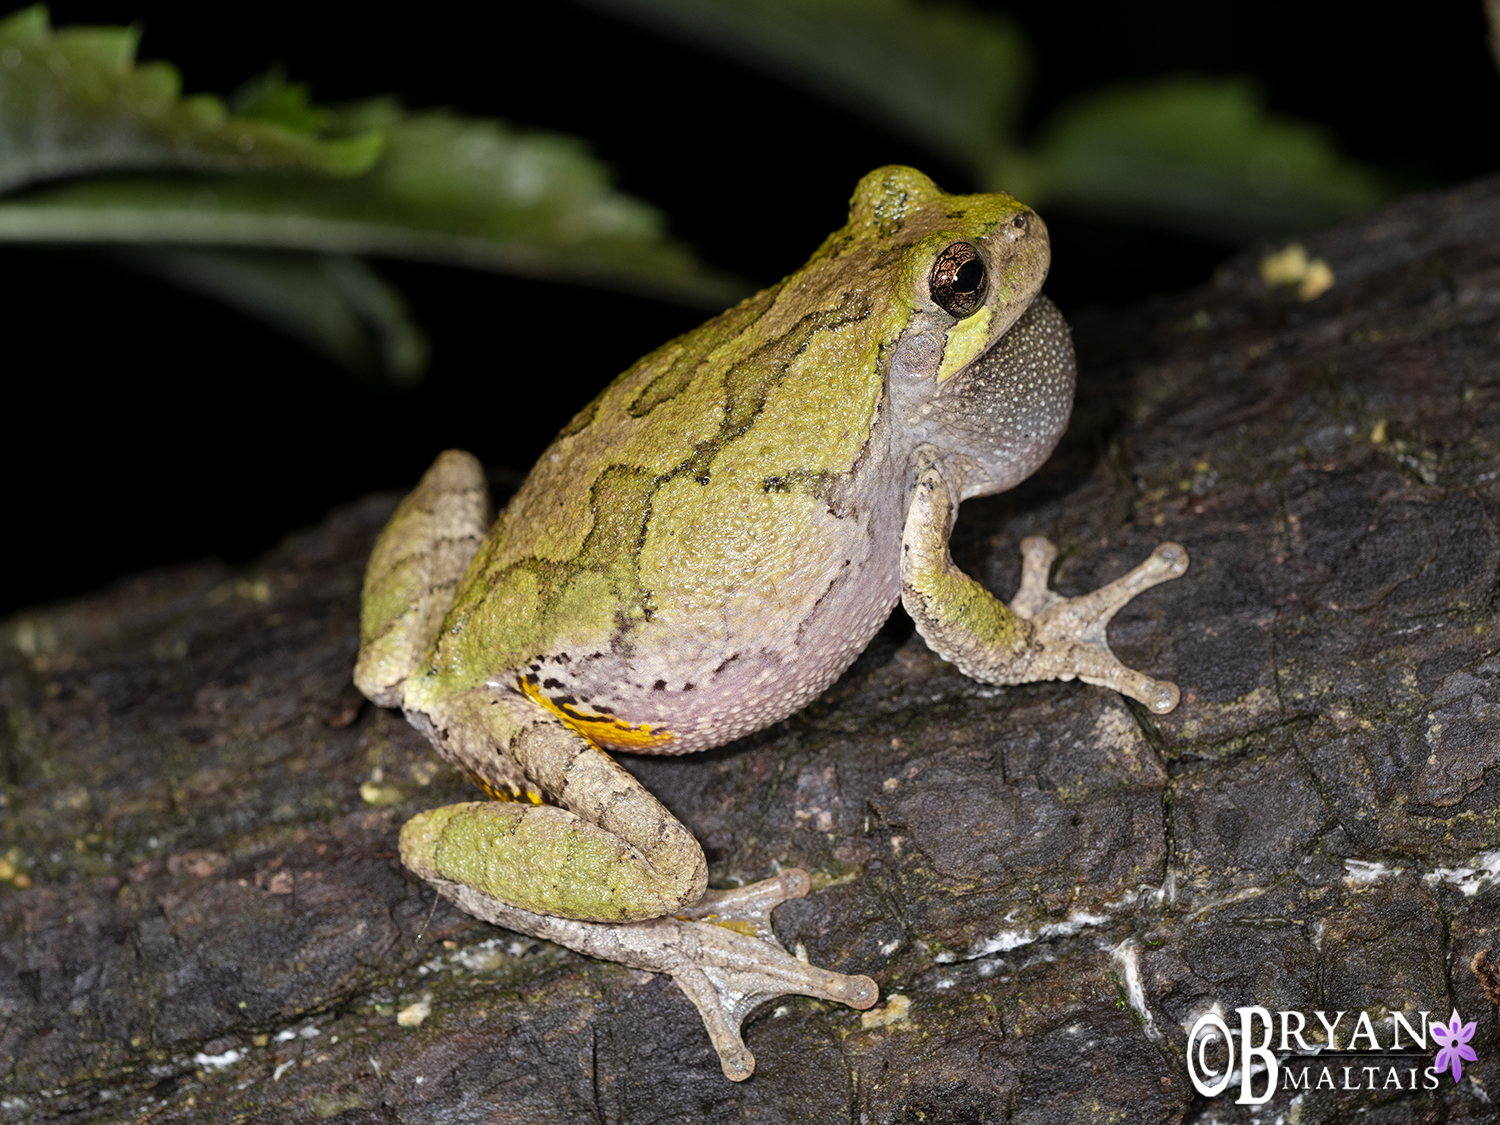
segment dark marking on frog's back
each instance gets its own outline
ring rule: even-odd
[[[796,491],[820,500],[829,501],[843,479],[843,474],[837,474],[826,471],[816,471],[798,469],[790,471],[782,475],[765,478],[761,483],[762,491],[768,493],[774,492],[785,493]],[[849,514],[849,509],[841,503],[837,504],[830,502],[828,511],[840,520]]]
[[[769,308],[781,290],[779,284],[756,294],[695,330],[706,335],[708,346],[684,347],[682,337],[670,342],[641,360],[631,371],[641,373],[657,367],[662,368],[625,407],[626,414],[635,418],[644,418],[657,408],[682,394],[708,365],[708,358],[714,348],[740,334]]]
[[[697,355],[683,356],[653,378],[626,407],[626,413],[635,418],[644,418],[661,405],[674,399],[688,388],[697,374],[704,365],[702,358]]]
[[[558,436],[559,439],[573,436],[588,428],[596,418],[600,405],[602,395],[593,400],[581,410],[563,427]]]
[[[766,341],[726,372],[722,416],[718,432],[695,445],[691,454],[671,469],[655,478],[651,493],[682,474],[706,486],[711,480],[710,466],[722,451],[752,432],[764,408],[771,389],[779,384],[795,359],[806,351],[809,341],[819,332],[835,330],[866,319],[873,311],[869,296],[844,292],[835,307],[806,314],[787,330]]]
[[[872,301],[868,295],[844,292],[833,307],[806,313],[786,331],[766,341],[725,373],[724,419],[720,432],[710,443],[719,442],[720,448],[747,433],[762,411],[771,388],[779,384],[796,358],[806,351],[810,340],[820,332],[835,330],[866,319],[872,313]]]
[[[842,292],[834,306],[808,311],[773,337],[754,339],[752,349],[726,368],[705,362],[716,348],[740,339],[780,292],[772,288],[712,321],[708,334],[665,347],[621,377],[621,382],[650,378],[642,393],[627,403],[617,386],[604,392],[575,422],[612,426],[625,414],[648,413],[682,392],[704,373],[722,374],[723,386],[715,391],[722,411],[717,430],[693,446],[676,464],[660,472],[633,464],[607,460],[611,453],[604,449],[587,496],[591,522],[575,554],[561,559],[529,554],[485,575],[486,588],[504,587],[513,574],[524,573],[534,589],[531,602],[543,615],[535,626],[543,645],[566,636],[569,623],[554,615],[567,600],[561,594],[584,574],[608,575],[615,607],[610,648],[618,654],[634,630],[658,614],[655,593],[640,582],[639,557],[647,539],[655,494],[683,474],[702,484],[711,480],[711,468],[717,456],[754,431],[771,393],[816,335],[865,320],[874,313],[874,297],[860,290]],[[836,516],[846,514],[837,497],[840,473],[799,471],[785,474],[786,487],[806,491],[825,500]],[[497,650],[506,647],[504,623],[495,621]],[[664,369],[652,376],[651,359]]]
[[[605,570],[628,557],[634,557],[644,545],[651,502],[661,482],[647,470],[619,464],[608,466],[590,488],[590,501],[594,522],[571,564],[578,570]]]
[[[528,573],[535,584],[535,603],[544,608],[544,631],[552,622],[549,612],[560,602],[560,595],[581,573],[614,573],[618,601],[616,634],[625,632],[633,620],[649,620],[653,610],[650,592],[639,587],[634,563],[645,542],[651,501],[661,481],[650,471],[624,465],[610,465],[598,477],[588,491],[593,522],[575,556],[564,560],[531,556],[506,565],[489,582],[490,587],[506,582],[515,571]],[[563,665],[572,659],[563,654],[561,658],[545,656],[526,664],[535,679],[547,658]],[[583,660],[601,659],[606,653],[592,653]]]

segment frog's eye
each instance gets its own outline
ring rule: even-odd
[[[977,309],[983,301],[988,289],[988,273],[980,254],[974,246],[966,242],[955,242],[939,253],[930,274],[929,281],[931,298],[943,310],[956,317],[966,317]]]

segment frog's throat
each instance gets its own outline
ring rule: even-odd
[[[627,751],[649,752],[672,743],[677,737],[664,727],[647,724],[631,724],[614,716],[579,712],[568,705],[555,702],[542,693],[534,677],[526,676],[517,679],[518,689],[535,703],[555,715],[567,726],[596,746],[608,749]]]

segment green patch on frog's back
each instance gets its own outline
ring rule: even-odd
[[[705,373],[703,365],[711,363],[715,350],[740,337],[776,299],[781,287],[774,286],[756,294],[685,336],[672,341],[645,357],[620,377],[615,384],[622,389],[633,388],[645,379],[645,385],[625,406],[625,411],[631,418],[645,418],[661,405],[672,401],[685,392]]]
[[[560,503],[549,510],[551,527],[521,526],[503,518],[471,567],[437,642],[429,668],[446,690],[469,689],[502,670],[521,670],[537,659],[561,651],[618,651],[636,625],[649,620],[657,608],[653,592],[641,582],[640,555],[650,530],[654,500],[662,488],[684,478],[703,488],[700,519],[709,521],[735,491],[784,494],[775,508],[791,526],[805,527],[809,510],[824,504],[840,477],[825,464],[807,467],[785,464],[776,473],[714,480],[715,464],[730,450],[755,440],[768,397],[820,334],[834,333],[871,315],[870,300],[845,294],[836,307],[807,314],[788,330],[762,342],[730,368],[700,358],[722,346],[746,343],[746,326],[734,323],[728,335],[720,321],[761,314],[755,298],[692,334],[634,368],[602,394],[585,425],[559,438],[558,451],[569,441],[588,442],[591,428],[607,427],[634,412],[646,394],[656,394],[651,409],[665,405],[698,380],[722,377],[718,428],[663,473],[639,466],[659,450],[645,446],[656,436],[648,427],[636,440],[601,448],[584,506]],[[845,394],[849,416],[828,420],[859,436],[840,468],[847,471],[862,451],[880,381],[873,365],[849,379],[861,393]],[[542,482],[534,472],[514,501],[548,512],[538,489],[557,489],[559,481]],[[571,520],[587,520],[580,545],[566,558],[549,557],[535,547],[577,538]],[[631,386],[655,357],[659,369],[643,391],[630,395]],[[684,370],[692,372],[682,387],[666,393]]]
[[[652,473],[617,464],[603,471],[590,490],[588,502],[594,521],[577,554],[566,561],[533,556],[507,566],[472,570],[438,638],[431,666],[444,678],[455,677],[463,687],[474,686],[490,672],[519,668],[536,655],[552,650],[565,631],[571,642],[606,648],[635,621],[650,617],[649,593],[640,588],[636,558],[643,542],[652,498],[660,484]]]

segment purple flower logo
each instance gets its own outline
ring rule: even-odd
[[[1451,1067],[1455,1084],[1462,1078],[1463,1061],[1477,1061],[1477,1054],[1468,1044],[1476,1029],[1476,1021],[1463,1023],[1455,1009],[1448,1023],[1434,1022],[1429,1027],[1435,1041],[1441,1046],[1434,1063],[1435,1073],[1442,1074]]]

